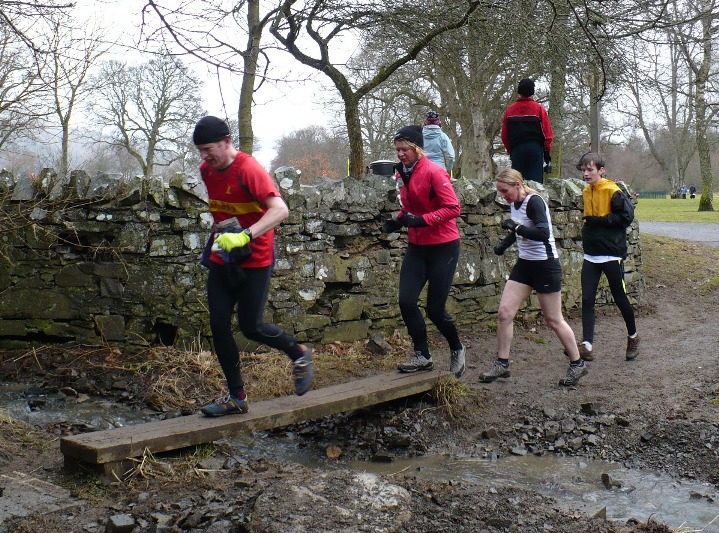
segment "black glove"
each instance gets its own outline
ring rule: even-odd
[[[543,169],[544,173],[548,174],[552,172],[552,165],[551,160],[547,162]]]
[[[393,233],[397,231],[405,225],[402,219],[394,218],[385,219],[383,230],[384,228],[385,233]]]
[[[595,216],[585,216],[584,221],[585,225],[590,227],[606,225],[607,217]]]
[[[501,228],[508,230],[515,231],[516,228],[518,224],[512,219],[510,219],[512,218],[506,219],[501,222]]]
[[[405,224],[409,227],[423,227],[428,225],[422,216],[417,216],[411,213],[407,213],[402,217],[405,220]]]
[[[501,243],[494,246],[493,250],[496,255],[500,256],[504,254],[506,250],[506,249]]]
[[[252,249],[248,245],[240,247],[234,248],[229,252],[230,259],[231,258],[233,263],[241,263],[245,259],[251,255],[252,255]]]
[[[551,156],[549,151],[544,151],[544,162],[546,163],[550,163],[551,161]]]

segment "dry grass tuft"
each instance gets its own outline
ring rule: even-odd
[[[456,420],[461,418],[468,408],[467,400],[477,399],[476,393],[465,383],[453,378],[445,378],[439,380],[431,392],[432,397],[434,398],[439,408],[443,410],[449,418]]]
[[[184,350],[172,347],[154,347],[127,354],[118,348],[93,348],[74,350],[57,372],[61,374],[76,370],[97,375],[116,374],[140,385],[144,393],[143,401],[158,412],[182,409],[195,410],[200,406],[212,401],[226,392],[226,383],[215,353],[190,347]],[[411,341],[403,335],[395,334],[385,339],[391,348],[389,354],[377,355],[368,350],[368,341],[316,345],[313,350],[316,373],[315,389],[387,371],[394,371],[398,363],[406,358],[411,348]],[[273,349],[261,352],[241,353],[242,372],[248,394],[253,402],[294,394],[294,387],[291,362],[284,354]],[[22,366],[35,365],[38,357],[31,352],[27,352],[14,360]],[[47,346],[47,352],[55,349]]]
[[[11,418],[7,411],[0,409],[0,459],[11,459],[15,456],[34,451],[46,451],[52,448],[55,444],[54,439],[48,439],[48,434],[24,422]]]

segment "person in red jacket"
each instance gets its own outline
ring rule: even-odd
[[[233,144],[227,122],[216,117],[206,116],[199,120],[194,129],[193,140],[203,161],[199,169],[208,192],[209,209],[214,221],[213,231],[203,254],[202,264],[208,267],[207,292],[210,321],[214,347],[227,382],[228,394],[201,409],[206,416],[221,416],[234,413],[247,413],[249,407],[240,368],[239,352],[231,330],[231,320],[234,310],[240,330],[249,339],[285,352],[292,361],[295,393],[301,396],[311,388],[314,375],[312,351],[277,326],[263,321],[263,316],[274,260],[274,228],[288,217],[288,209],[272,179],[255,158],[236,149]]]
[[[519,98],[507,108],[504,114],[501,132],[501,139],[511,160],[511,167],[519,171],[525,180],[532,180],[543,184],[543,170],[551,171],[551,157],[550,153],[553,137],[553,133],[548,114],[544,107],[534,100],[535,86],[533,79],[525,78],[520,81],[518,85]]]
[[[460,247],[460,236],[456,221],[460,213],[460,206],[447,171],[423,155],[423,129],[417,125],[410,125],[399,130],[394,138],[399,163],[395,166],[397,183],[400,194],[401,212],[396,216],[385,221],[385,232],[391,233],[407,226],[408,244],[401,268],[399,286],[399,303],[401,314],[413,342],[414,352],[409,361],[399,365],[398,370],[406,373],[433,369],[433,361],[429,349],[426,325],[418,304],[421,291],[427,285],[427,316],[448,342],[451,353],[450,369],[458,378],[464,374],[466,349],[460,340],[454,320],[446,310],[446,303],[458,262]]]

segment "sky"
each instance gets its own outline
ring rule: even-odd
[[[253,108],[253,123],[254,133],[259,142],[259,147],[253,154],[266,169],[271,170],[269,166],[276,153],[273,147],[279,138],[296,130],[312,125],[326,126],[332,119],[323,100],[335,97],[335,93],[326,78],[307,68],[302,75],[313,77],[315,81],[279,86],[264,84],[260,91],[255,94],[255,104]],[[131,47],[138,42],[142,20],[140,12],[146,0],[78,0],[78,10],[89,18],[94,19],[104,26],[120,33],[122,41]],[[239,75],[224,74],[218,82],[215,68],[189,58],[184,62],[193,69],[203,81],[203,106],[209,113],[223,118],[236,119],[239,91],[241,80]],[[279,70],[286,66],[298,72],[303,68],[286,54],[275,57]],[[123,48],[119,48],[120,57],[129,62],[135,54],[138,61],[148,60]],[[175,0],[167,0],[169,5]]]

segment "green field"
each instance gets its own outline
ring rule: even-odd
[[[635,209],[635,215],[637,219],[646,221],[669,222],[690,222],[719,223],[719,198],[716,194],[714,197],[714,207],[717,211],[709,212],[698,212],[699,201],[698,196],[695,200],[685,199],[646,199],[640,197]]]

